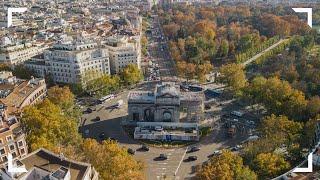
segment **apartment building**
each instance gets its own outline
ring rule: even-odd
[[[14,76],[13,77],[12,72],[4,71],[3,70],[0,74],[0,104],[4,104],[7,108],[8,113],[10,114],[20,112],[25,106],[34,104],[44,99],[47,91],[46,86],[45,80],[41,78],[33,78],[32,76],[30,80],[26,80],[18,79]]]
[[[0,47],[0,63],[5,63],[11,65],[15,65],[20,64],[34,56],[35,56],[42,53],[47,47],[48,46],[34,45],[30,43],[25,43],[27,44],[11,44],[4,46]]]
[[[25,135],[22,130],[20,126],[20,123],[16,117],[17,116],[9,115],[8,116],[7,111],[8,107],[4,104],[0,104],[0,165],[2,165],[6,163],[8,159],[8,153],[11,153],[13,159],[17,159],[26,156],[28,152],[28,150],[25,139]]]
[[[104,74],[110,74],[109,55],[108,50],[104,48],[99,48],[97,42],[87,41],[68,41],[62,42],[56,44],[51,48],[45,51],[43,55],[37,56],[33,58],[29,61],[25,63],[26,67],[36,72],[38,76],[43,77],[50,75],[54,82],[63,83],[74,84],[78,83],[83,84],[87,81],[93,79],[97,76]]]
[[[103,46],[108,49],[109,53],[111,70],[111,73],[114,74],[118,73],[129,64],[136,64],[140,69],[141,67],[141,47],[139,38],[130,37],[132,38],[130,39],[126,36],[116,35],[118,36],[112,36],[107,38],[107,40],[103,42]]]
[[[75,161],[64,157],[63,154],[56,154],[48,150],[42,148],[37,150],[18,160],[14,161],[14,166],[26,168],[27,172],[19,173],[14,173],[8,172],[7,167],[0,169],[0,174],[3,180],[38,180],[42,179],[55,180],[99,180],[99,175],[98,173],[91,164]]]

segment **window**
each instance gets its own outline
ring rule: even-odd
[[[23,141],[19,141],[18,143],[18,147],[22,147],[23,145]]]
[[[23,147],[20,151],[20,152],[22,155],[25,154],[25,149]]]
[[[5,154],[5,149],[3,147],[1,150],[0,148],[0,153],[1,155]]]
[[[6,137],[7,141],[11,141],[12,140],[12,136],[11,135]]]
[[[7,161],[7,157],[5,155],[3,158],[2,156],[2,161],[5,162]]]
[[[12,143],[12,145],[9,145],[9,148],[11,151],[15,149],[15,147]]]

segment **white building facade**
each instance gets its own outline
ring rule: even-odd
[[[24,44],[10,45],[4,46],[0,48],[0,61],[1,63],[5,63],[11,65],[15,65],[20,64],[29,59],[31,59],[30,58],[42,53],[42,52],[49,47],[45,46],[39,46],[33,45],[30,43],[26,43],[28,44]]]
[[[104,48],[99,48],[97,43],[93,42],[67,42],[54,45],[53,48],[46,50],[43,55],[43,59],[37,57],[28,62],[24,63],[26,67],[36,72],[40,76],[50,75],[53,81],[58,83],[77,84],[84,84],[85,82],[103,74],[110,74],[110,70],[109,57],[108,49]]]
[[[111,71],[111,73],[114,74],[118,73],[129,64],[133,64],[137,65],[140,70],[141,66],[141,49],[140,40],[134,39],[132,39],[129,41],[128,37],[124,36],[112,36],[107,39],[107,41],[103,42],[105,44],[103,45],[109,52]]]

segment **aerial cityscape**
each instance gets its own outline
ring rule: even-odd
[[[7,180],[201,180],[299,180],[320,179],[320,1],[316,0],[54,0],[2,0],[0,14],[0,179]]]

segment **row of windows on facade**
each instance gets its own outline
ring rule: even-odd
[[[63,64],[55,63],[51,63],[52,66],[63,67],[70,67],[70,64]],[[85,66],[86,65],[90,65],[91,63],[91,65],[95,63],[101,63],[102,60],[97,60],[93,61],[81,64]]]
[[[38,97],[44,94],[45,90],[43,89],[42,89],[36,93],[29,101],[29,103],[31,103],[35,101]]]

